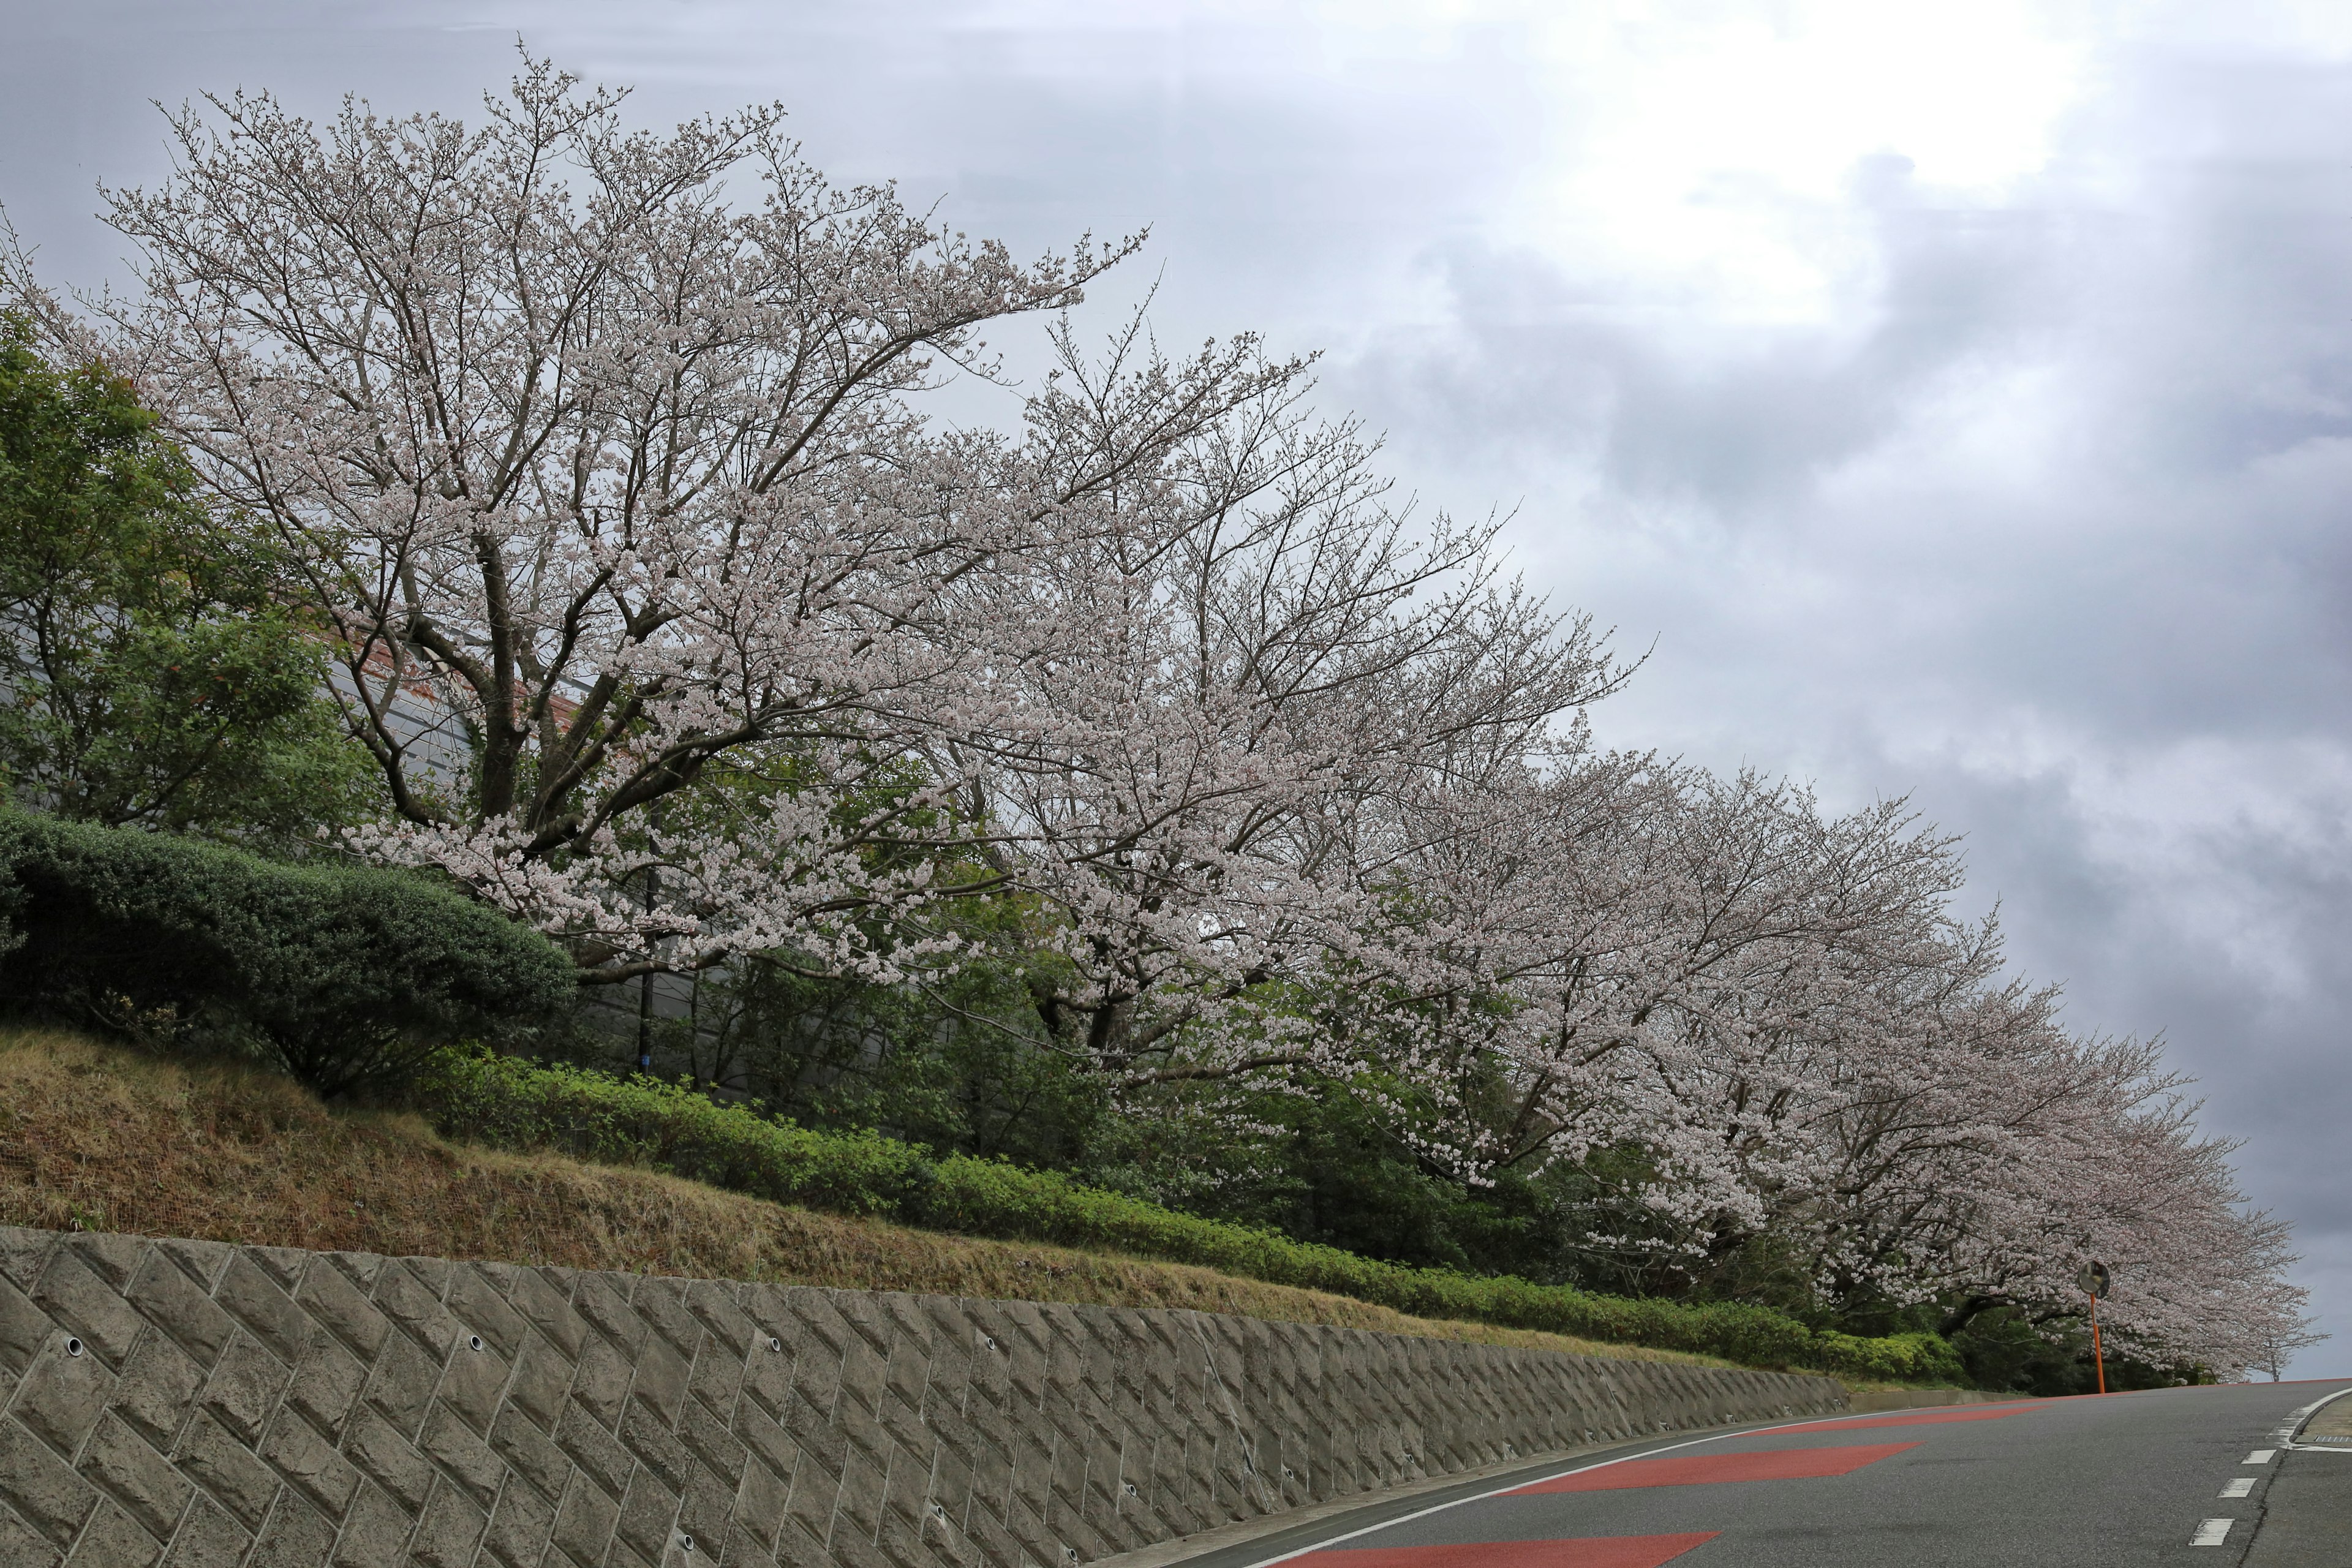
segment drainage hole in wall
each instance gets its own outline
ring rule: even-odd
[[[80,1357],[84,1352],[84,1343],[77,1337],[68,1336],[64,1342],[64,1347],[67,1354],[70,1357]]]
[[[479,1335],[471,1335],[468,1340],[468,1349],[478,1353],[485,1349],[485,1342]]]
[[[767,1349],[772,1352],[781,1352],[781,1340],[774,1336],[768,1336],[765,1342]]]

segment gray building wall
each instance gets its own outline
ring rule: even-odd
[[[449,1568],[1059,1568],[1268,1512],[1599,1439],[1844,1407],[1843,1390],[1830,1379],[1590,1358],[1209,1315],[820,1289],[0,1227],[0,1563],[14,1568],[286,1568],[312,1564]]]

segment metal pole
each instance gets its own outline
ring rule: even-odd
[[[2091,1310],[2091,1323],[2094,1338],[2095,1360],[2097,1369],[2097,1380],[2098,1393],[2104,1394],[2107,1392],[2105,1379],[2103,1352],[2096,1310],[2098,1297],[2095,1294],[2090,1297]]]

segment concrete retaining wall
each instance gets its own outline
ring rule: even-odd
[[[1205,1315],[789,1288],[0,1227],[0,1557],[11,1568],[286,1568],[312,1564],[449,1568],[1061,1568],[1238,1520],[1597,1439],[1844,1408],[1843,1390],[1828,1379],[1612,1361]]]

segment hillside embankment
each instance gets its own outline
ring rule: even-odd
[[[1451,1341],[1696,1365],[1732,1366],[1724,1359],[1470,1322],[1423,1319],[1343,1296],[1237,1278],[1208,1268],[1048,1246],[965,1237],[779,1205],[649,1171],[591,1164],[554,1154],[516,1155],[448,1142],[412,1115],[332,1111],[289,1080],[234,1067],[171,1061],[52,1031],[0,1031],[0,1224],[348,1251],[1003,1300],[1202,1310],[1279,1321],[1354,1328]]]

